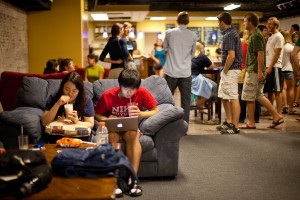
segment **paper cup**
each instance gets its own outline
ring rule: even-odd
[[[69,117],[67,116],[73,112],[73,104],[66,104],[64,105],[65,111],[66,116],[64,117]]]

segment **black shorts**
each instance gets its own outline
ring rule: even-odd
[[[283,88],[283,84],[284,78],[283,80],[281,68],[273,67],[271,72],[269,76],[268,74],[266,77],[266,81],[264,87],[264,93],[270,93],[277,92],[281,92]]]

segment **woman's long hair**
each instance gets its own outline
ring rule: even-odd
[[[84,112],[84,108],[86,104],[86,98],[85,89],[82,77],[76,72],[70,72],[65,76],[60,85],[59,92],[58,90],[59,97],[63,95],[63,88],[66,82],[70,81],[71,82],[72,82],[79,91],[78,95],[75,100],[74,106],[74,110],[76,110],[78,114],[78,117],[83,117]]]
[[[281,31],[282,36],[283,35],[285,41],[285,45],[287,43],[292,43],[291,35],[290,35],[289,31]]]

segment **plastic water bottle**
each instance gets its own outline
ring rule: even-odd
[[[103,144],[107,144],[109,141],[108,134],[108,130],[106,126],[105,127],[105,122],[99,122],[99,126],[96,131],[96,145],[98,146]]]

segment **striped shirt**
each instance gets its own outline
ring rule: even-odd
[[[239,36],[237,32],[234,28],[231,27],[227,29],[221,34],[223,34],[222,51],[222,66],[224,67],[225,64],[228,56],[228,51],[235,51],[235,59],[232,65],[229,69],[230,70],[241,70],[242,68],[242,49],[241,42]]]

